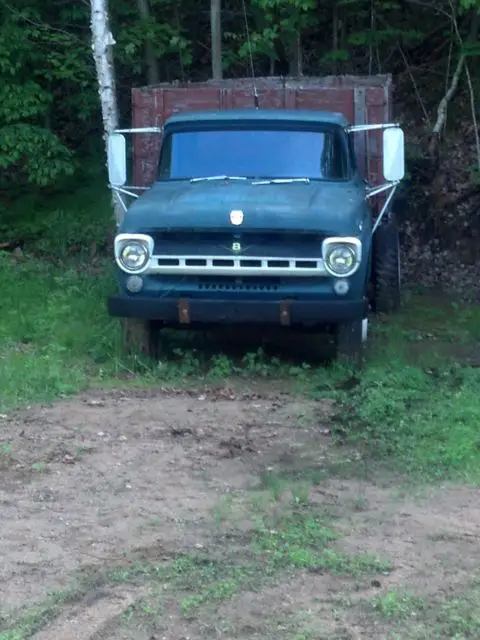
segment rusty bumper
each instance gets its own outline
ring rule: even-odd
[[[332,324],[346,322],[365,317],[368,307],[367,300],[273,300],[232,300],[188,298],[181,299],[115,295],[108,298],[108,312],[111,316],[140,318],[160,321],[169,326],[180,326],[227,324],[258,324],[284,326]]]

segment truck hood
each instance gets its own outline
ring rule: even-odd
[[[322,182],[274,184],[255,184],[250,181],[214,181],[210,182],[166,181],[156,183],[131,205],[121,226],[121,232],[132,233],[154,230],[220,230],[231,229],[230,211],[241,210],[244,215],[243,224],[237,228],[242,231],[255,230],[271,230],[322,231],[331,234],[346,234],[357,233],[366,210],[364,191],[357,183],[326,183]]]

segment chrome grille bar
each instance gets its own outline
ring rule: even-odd
[[[181,275],[206,275],[243,276],[288,276],[301,277],[324,276],[328,275],[322,258],[309,258],[258,257],[220,256],[199,256],[153,255],[148,267],[144,273],[148,274]]]

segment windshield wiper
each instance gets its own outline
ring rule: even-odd
[[[190,180],[191,183],[199,182],[204,181],[208,181],[231,180],[247,180],[247,178],[243,176],[233,176],[223,175],[220,175],[216,176],[212,176],[192,178]]]
[[[256,185],[279,184],[299,183],[298,182],[309,184],[311,179],[305,177],[303,178],[279,178],[260,180],[251,183]]]

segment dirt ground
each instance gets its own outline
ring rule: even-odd
[[[375,553],[391,562],[391,570],[359,580],[326,573],[299,571],[252,590],[245,589],[199,614],[194,621],[181,614],[176,598],[164,596],[154,632],[141,622],[131,622],[128,613],[152,594],[151,585],[144,582],[98,586],[66,601],[54,615],[21,635],[1,635],[28,607],[40,606],[52,592],[67,592],[80,574],[101,572],[111,566],[127,567],[138,560],[162,562],[199,549],[214,552],[227,538],[224,528],[222,543],[213,522],[223,500],[255,488],[265,470],[281,473],[307,468],[327,472],[334,457],[355,455],[332,448],[330,431],[333,406],[327,401],[309,401],[282,393],[239,393],[224,389],[219,391],[179,393],[161,391],[97,391],[47,407],[35,407],[0,418],[0,639],[32,637],[36,640],[137,640],[224,638],[354,638],[386,639],[387,627],[361,604],[395,588],[436,598],[465,590],[478,567],[480,552],[480,499],[477,491],[467,487],[442,487],[415,495],[399,492],[395,482],[328,476],[310,488],[310,501],[329,512],[343,535],[337,547],[348,554]],[[228,525],[238,533],[243,525],[241,517]],[[299,635],[303,624],[312,635]]]

